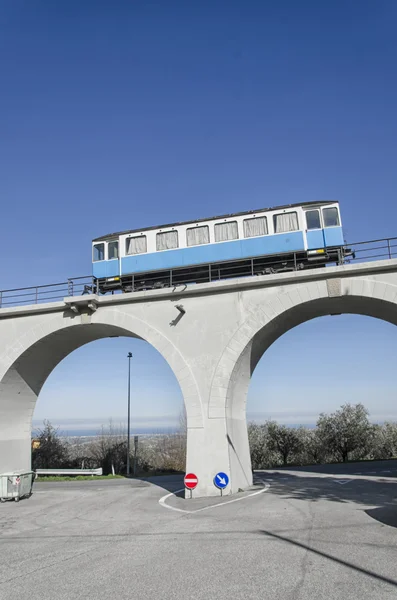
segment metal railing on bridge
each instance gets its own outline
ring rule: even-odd
[[[93,278],[89,276],[83,277],[71,278],[66,281],[61,283],[4,290],[0,291],[0,308],[5,308],[17,306],[46,303],[61,301],[66,297],[82,295],[85,293],[92,293]]]
[[[397,258],[397,237],[387,238],[349,244],[343,247],[346,249],[351,249],[354,254],[353,257],[345,262],[351,262],[356,263],[387,259]]]
[[[224,279],[252,276],[278,272],[299,270],[305,267],[302,263],[302,251],[280,256],[276,260],[270,256],[235,261],[225,264],[210,264],[197,267],[192,275],[188,268],[170,270],[161,274],[160,282],[158,273],[147,274],[142,281],[142,275],[138,274],[130,277],[132,285],[125,291],[136,291],[167,287],[178,287],[182,285],[196,284]],[[83,277],[71,278],[64,282],[55,284],[10,289],[0,291],[0,308],[4,308],[61,301],[66,297],[70,297],[94,293],[96,289],[96,285],[92,275]],[[397,237],[347,244],[338,251],[335,262],[328,263],[329,266],[354,263],[370,262],[380,260],[397,258]],[[310,265],[312,269],[322,264],[319,256],[320,263]]]

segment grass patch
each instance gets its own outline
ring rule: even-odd
[[[85,476],[81,475],[75,476],[39,476],[34,480],[37,482],[51,482],[74,481],[85,481],[117,479],[124,479],[124,475],[105,475],[99,476],[95,475],[93,476],[89,475]]]

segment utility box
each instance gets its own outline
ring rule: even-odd
[[[31,471],[22,471],[20,472],[12,472],[0,474],[0,501],[4,502],[7,500],[14,500],[17,502],[23,497],[30,497],[32,493],[32,489],[35,477],[35,473]]]

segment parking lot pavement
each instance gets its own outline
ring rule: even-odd
[[[178,507],[189,507],[192,512],[184,513],[166,508],[158,501],[180,485],[180,481],[104,483],[39,484],[30,500],[0,505],[0,599],[15,600],[25,596],[32,600],[121,599],[238,599],[255,598],[305,600],[376,600],[397,597],[397,523],[393,519],[397,512],[397,481],[380,476],[352,477],[292,470],[280,472],[260,472],[254,491],[244,493],[239,501],[229,503],[237,497],[223,497],[221,506],[211,508],[215,498],[201,500],[197,511],[191,502],[169,496],[167,501]],[[251,494],[264,488],[263,481],[270,485],[265,493]]]

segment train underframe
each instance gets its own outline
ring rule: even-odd
[[[185,286],[195,284],[213,282],[232,278],[256,276],[324,267],[328,264],[343,264],[348,257],[354,257],[352,252],[344,248],[336,247],[324,251],[300,252],[275,256],[265,256],[235,261],[228,261],[188,267],[181,267],[170,270],[133,274],[94,280],[94,289],[86,291],[103,294],[118,291],[126,293],[140,291]]]

